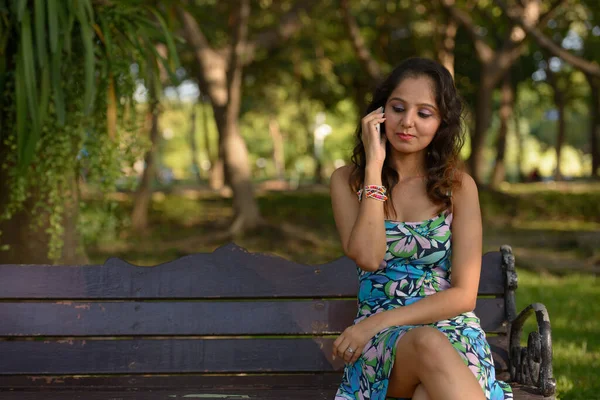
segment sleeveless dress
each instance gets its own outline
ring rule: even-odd
[[[411,304],[427,296],[450,287],[451,257],[451,232],[452,212],[444,211],[434,218],[421,222],[411,222],[385,221],[387,248],[384,260],[379,270],[372,272],[366,272],[357,267],[359,278],[358,311],[354,324],[375,313]],[[488,400],[507,400],[513,398],[510,386],[504,382],[495,380],[495,370],[490,348],[477,316],[472,312],[466,312],[450,319],[424,325],[393,326],[378,333],[366,344],[359,359],[354,364],[346,364],[342,381],[334,400],[368,399],[373,400],[404,400],[385,396],[395,358],[397,342],[407,331],[418,326],[430,326],[436,328],[446,335],[465,363],[475,375],[483,389]]]

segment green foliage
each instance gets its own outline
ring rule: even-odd
[[[2,158],[2,167],[11,179],[6,185],[12,194],[1,215],[0,219],[9,219],[30,199],[34,201],[32,212],[39,227],[44,228],[49,236],[49,259],[57,260],[62,253],[65,213],[79,207],[77,181],[82,177],[90,187],[96,187],[102,192],[111,191],[122,174],[122,169],[140,156],[143,145],[131,135],[137,128],[133,94],[136,88],[135,76],[130,71],[131,62],[137,62],[138,70],[145,74],[149,67],[155,75],[145,82],[160,88],[159,63],[167,73],[178,64],[174,40],[159,9],[154,4],[137,0],[122,2],[93,2],[89,0],[48,1],[34,0],[11,0],[8,9],[0,9],[0,30],[9,34],[9,40],[0,43],[0,51],[9,60],[1,65],[0,76],[3,92],[0,117],[5,148],[15,149]],[[163,39],[171,54],[169,61],[157,52],[156,46]]]
[[[63,82],[73,61],[83,69],[83,112],[87,115],[99,110],[94,108],[97,91],[102,82],[97,80],[97,71],[113,85],[119,86],[119,82],[113,82],[111,65],[120,61],[114,57],[119,55],[118,47],[136,48],[140,54],[149,57],[150,63],[167,63],[155,50],[156,39],[164,37],[172,55],[171,59],[177,62],[175,44],[163,18],[152,5],[146,5],[138,1],[121,2],[117,6],[110,3],[94,3],[90,0],[45,1],[12,0],[3,20],[2,31],[8,32],[12,40],[16,41],[14,76],[16,91],[17,149],[18,153],[17,166],[21,174],[31,162],[50,107],[52,107],[61,126],[65,123],[66,109]],[[83,58],[83,64],[77,64],[76,58]],[[0,53],[6,54],[6,42]],[[10,71],[0,71],[4,74]]]

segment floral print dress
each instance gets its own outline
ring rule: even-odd
[[[446,211],[433,218],[422,222],[411,222],[385,221],[387,245],[383,268],[373,272],[367,272],[357,268],[359,276],[358,311],[354,324],[375,313],[411,304],[427,296],[450,287],[451,257],[451,232],[452,212]],[[355,363],[346,365],[342,381],[334,400],[368,399],[372,400],[399,399],[386,396],[390,376],[394,362],[397,342],[407,331],[419,325],[390,327],[376,334],[365,346],[360,357]],[[504,382],[495,380],[495,370],[490,348],[477,316],[472,312],[466,312],[455,317],[427,325],[436,328],[446,335],[465,363],[478,379],[488,400],[507,400],[513,398],[510,386]]]

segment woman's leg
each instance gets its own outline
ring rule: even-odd
[[[393,368],[391,373],[387,396],[392,397],[412,397],[420,383],[423,387],[432,400],[456,400],[460,399],[479,400],[485,400],[484,391],[473,374],[463,361],[446,336],[433,327],[419,327],[409,331],[399,339]]]

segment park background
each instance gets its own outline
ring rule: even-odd
[[[519,278],[518,309],[532,302],[545,302],[551,317],[554,345],[554,371],[560,399],[600,399],[600,144],[600,2],[593,0],[228,0],[165,1],[113,0],[4,0],[0,6],[0,263],[100,263],[114,255],[140,265],[154,265],[196,252],[210,252],[231,240],[251,251],[272,253],[305,264],[327,263],[342,255],[329,200],[328,179],[334,169],[350,162],[356,127],[375,84],[403,59],[414,55],[437,59],[451,71],[466,104],[464,164],[478,182],[484,223],[484,251],[498,250],[503,243],[513,246]]]

